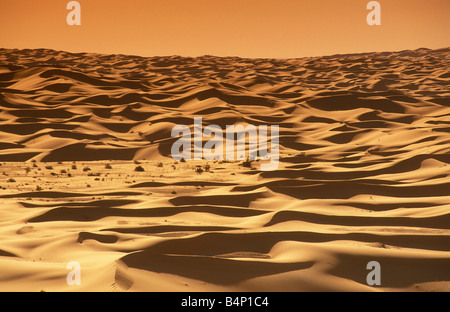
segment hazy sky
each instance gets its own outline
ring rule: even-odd
[[[439,48],[450,46],[450,0],[379,0],[382,10],[382,26],[369,26],[366,22],[368,0],[148,0],[80,0],[82,26],[69,26],[66,22],[68,0],[0,0],[0,48],[48,48],[78,52],[119,53],[148,56],[161,55],[172,55],[195,56],[207,54],[223,56],[260,57],[296,57],[342,53],[402,50],[424,47]]]

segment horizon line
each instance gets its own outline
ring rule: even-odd
[[[0,50],[14,50],[18,51],[29,50],[44,50],[56,52],[63,52],[73,54],[86,54],[109,55],[115,55],[135,57],[146,58],[152,58],[156,57],[167,58],[171,57],[192,58],[212,57],[221,58],[228,58],[251,59],[276,59],[285,60],[294,59],[317,58],[345,57],[372,54],[377,53],[381,54],[390,53],[400,53],[402,52],[426,50],[431,51],[440,51],[450,49],[450,45],[445,47],[437,48],[436,49],[424,47],[414,48],[410,49],[394,50],[369,51],[359,52],[337,53],[333,54],[317,55],[304,56],[292,57],[247,57],[235,55],[231,55],[223,56],[225,55],[204,54],[195,56],[187,55],[176,54],[158,55],[146,55],[107,52],[95,52],[87,51],[77,52],[68,50],[64,50],[52,48],[47,48],[43,47],[37,48],[10,48],[0,47]]]

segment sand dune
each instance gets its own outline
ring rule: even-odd
[[[150,57],[72,53],[49,50],[0,50],[0,291],[438,291],[450,291],[450,49],[371,53],[295,59],[244,59],[236,57]],[[203,117],[203,125],[280,125],[280,165],[277,171],[263,172],[257,160],[247,167],[240,161],[198,161],[176,162],[171,157],[171,129],[178,124],[192,126],[196,117]],[[371,287],[366,284],[367,264],[377,260],[382,266],[382,286]],[[83,269],[81,286],[67,286],[67,262],[78,261]],[[210,167],[199,174],[196,167]]]

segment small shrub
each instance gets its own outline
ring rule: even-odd
[[[136,172],[143,172],[146,170],[141,166],[137,166],[135,169]]]
[[[242,166],[246,168],[251,168],[252,161],[248,158],[247,159],[247,160],[242,163]]]
[[[195,171],[199,174],[201,174],[205,171],[202,169],[202,166],[197,166]]]

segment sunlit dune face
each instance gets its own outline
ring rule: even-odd
[[[449,291],[450,235],[448,213],[450,206],[450,108],[448,91],[450,53],[450,49],[428,49],[291,59],[264,59],[206,56],[194,58],[176,57],[148,57],[87,53],[71,53],[46,49],[0,50],[0,291],[108,291],[207,292],[380,291]],[[265,126],[276,126],[276,142],[270,140],[271,155],[277,144],[276,169],[264,172],[261,159],[205,159],[208,142],[206,126],[216,125],[219,130],[246,124],[257,127],[260,137]],[[188,147],[200,152],[199,159],[175,158],[173,128],[188,128]],[[267,154],[263,144],[258,141],[258,156]],[[197,146],[195,133],[201,133]]]
[[[231,55],[246,57],[295,57],[341,53],[413,49],[422,47],[439,48],[449,46],[450,24],[447,19],[450,8],[450,2],[446,0],[402,0],[392,1],[380,0],[382,26],[369,26],[366,22],[368,11],[366,6],[369,1],[351,0],[334,1],[330,0],[244,0],[215,1],[205,0],[190,0],[149,1],[143,0],[124,1],[116,0],[80,1],[82,26],[67,26],[66,17],[69,12],[66,7],[68,1],[48,0],[36,1],[14,0],[3,0],[0,5],[0,45],[9,48],[51,48],[78,52],[82,51],[133,54],[148,56],[157,55],[179,55],[194,56],[208,54],[224,56]]]

